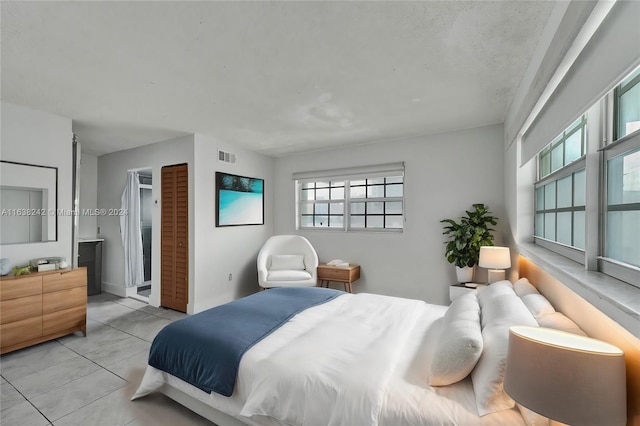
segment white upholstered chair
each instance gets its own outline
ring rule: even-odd
[[[264,288],[281,287],[300,287],[305,286],[309,287],[317,285],[317,276],[318,256],[310,242],[304,237],[296,235],[277,235],[268,239],[260,250],[257,258],[258,280],[260,286]]]

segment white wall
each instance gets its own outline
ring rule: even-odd
[[[70,119],[8,103],[1,102],[1,133],[0,158],[4,160],[56,167],[58,168],[58,208],[72,210],[72,121]],[[71,234],[72,216],[58,216],[58,230],[56,242],[5,245],[0,246],[0,257],[9,258],[14,265],[22,265],[34,258],[43,257],[64,256],[70,263],[72,242]]]
[[[81,153],[80,178],[79,203],[80,212],[78,224],[78,234],[79,238],[94,238],[97,234],[97,216],[93,215],[83,215],[82,212],[86,209],[97,209],[97,197],[98,160],[97,156],[85,153]]]
[[[104,155],[98,157],[97,207],[101,209],[118,209],[121,205],[121,197],[126,181],[128,169],[151,168],[153,181],[159,183],[162,166],[187,163],[189,184],[189,258],[190,282],[189,294],[193,295],[194,213],[193,203],[194,197],[194,151],[193,144],[194,138],[192,135]],[[125,297],[126,293],[124,283],[124,254],[120,232],[120,218],[116,216],[98,216],[97,223],[101,230],[100,237],[105,239],[103,247],[103,290]],[[153,184],[152,195],[154,201],[152,241],[152,290],[149,303],[154,306],[159,306],[160,300],[160,225],[160,201],[161,189],[159,184]],[[194,301],[190,299],[190,307]]]
[[[274,183],[274,160],[270,158],[240,148],[232,144],[221,142],[211,135],[195,134],[194,165],[195,194],[194,204],[195,216],[195,248],[190,254],[195,260],[195,293],[191,293],[195,302],[194,313],[222,304],[258,291],[256,261],[258,251],[262,245],[273,233],[274,209],[273,205]],[[215,171],[265,179],[265,225],[221,227],[215,227]],[[237,163],[230,164],[217,161],[217,148],[236,154]],[[278,215],[283,210],[290,209],[292,205],[282,205],[277,209]],[[227,279],[232,273],[232,281]]]
[[[485,203],[499,220],[496,234],[496,245],[503,242],[502,230],[505,226],[504,184],[504,158],[503,125],[495,125],[486,127],[412,139],[297,155],[275,159],[275,197],[276,215],[274,225],[275,234],[297,233],[306,236],[316,248],[321,261],[339,258],[361,265],[362,278],[354,285],[354,291],[375,293],[419,299],[438,304],[448,304],[448,285],[455,282],[455,269],[445,260],[441,218],[458,218],[474,203]],[[350,233],[326,231],[295,231],[294,185],[291,176],[293,172],[318,170],[385,163],[405,161],[405,197],[406,219],[404,233]],[[486,271],[482,270],[476,276],[476,281],[486,279]]]

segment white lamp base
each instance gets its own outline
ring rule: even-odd
[[[489,269],[488,272],[488,280],[489,284],[499,281],[504,280],[505,278],[505,270]]]

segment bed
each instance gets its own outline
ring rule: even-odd
[[[159,391],[219,425],[413,425],[436,424],[511,425],[536,424],[536,417],[524,419],[521,411],[502,389],[508,327],[516,324],[537,325],[534,313],[524,304],[509,282],[494,284],[479,294],[474,291],[454,301],[450,307],[428,304],[421,301],[379,295],[342,293],[293,314],[242,353],[232,391],[228,397],[204,385],[191,383],[178,373],[170,374],[167,368],[149,365],[134,399]],[[272,298],[285,289],[272,289],[248,297],[255,302],[267,292]],[[302,291],[337,291],[308,287]]]

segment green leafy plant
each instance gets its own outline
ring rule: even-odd
[[[466,212],[466,217],[461,217],[459,223],[452,219],[443,219],[440,223],[448,223],[444,228],[443,235],[449,235],[449,241],[445,242],[446,246],[445,251],[445,256],[448,262],[462,268],[466,266],[471,267],[478,263],[480,250],[481,246],[494,246],[494,236],[490,233],[495,230],[488,226],[497,224],[497,217],[492,216],[486,205],[480,203],[472,205],[473,209]]]
[[[12,268],[12,272],[14,276],[17,276],[29,274],[32,270],[32,267],[29,265],[20,267],[17,266]]]

